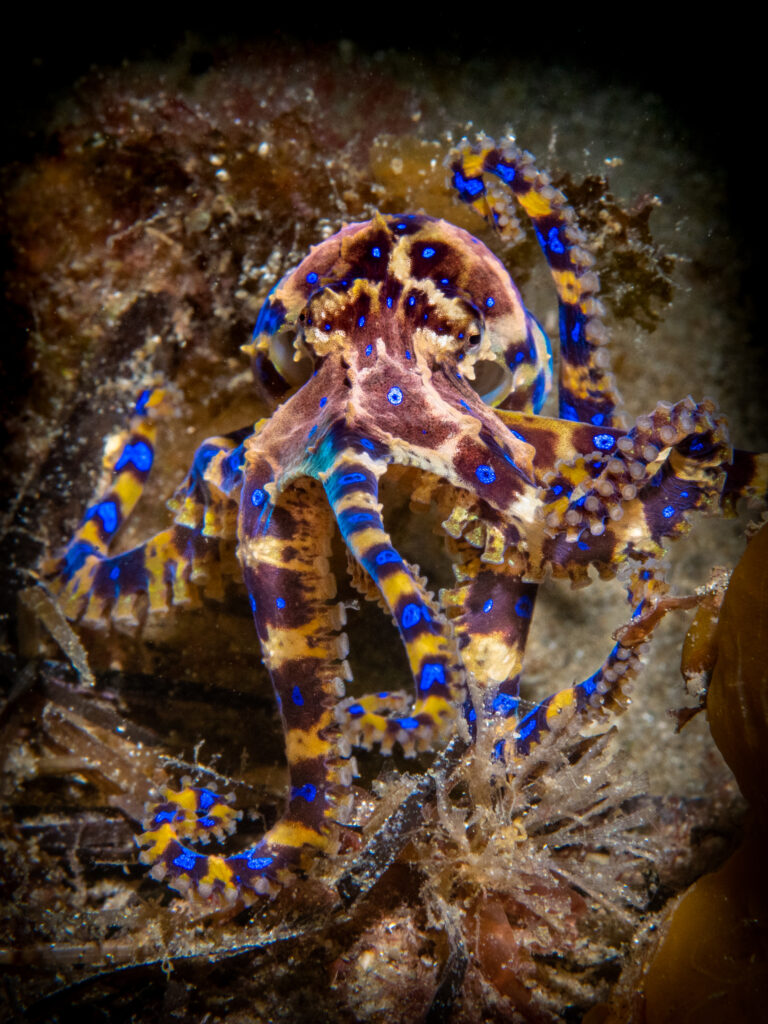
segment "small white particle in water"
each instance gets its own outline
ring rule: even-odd
[[[390,162],[391,171],[395,174],[401,174],[403,170],[404,165],[402,159],[398,157],[394,157]]]
[[[266,157],[269,153],[270,146],[268,142],[264,141],[259,146],[257,152],[260,157]]]

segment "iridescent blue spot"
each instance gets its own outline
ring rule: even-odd
[[[382,566],[386,564],[399,563],[402,561],[401,557],[395,550],[391,549],[392,550],[385,550],[378,553],[375,558],[376,565]]]
[[[172,861],[172,865],[184,871],[193,871],[196,862],[200,856],[191,851],[182,848],[182,852]]]
[[[596,413],[591,417],[590,422],[595,425],[599,426],[603,425],[606,416],[602,413]]]
[[[405,730],[414,730],[418,728],[420,723],[417,718],[411,717],[404,717],[395,719],[396,724]]]
[[[482,609],[484,613],[489,613],[492,609],[494,604],[493,599],[488,599],[484,604]]]
[[[596,692],[598,680],[598,676],[602,674],[598,671],[581,683],[579,687],[585,695],[590,696]]]
[[[145,389],[140,393],[133,411],[135,415],[142,415],[146,410],[147,404],[152,393],[152,389]]]
[[[338,486],[345,486],[356,483],[366,482],[367,478],[364,473],[358,472],[351,472],[344,474],[337,479]]]
[[[639,617],[645,604],[645,600],[642,600],[638,605],[632,612],[631,617],[633,620]]]
[[[358,717],[364,714],[365,710],[361,704],[354,704],[349,706],[347,710],[350,715],[354,717]]]
[[[433,684],[441,685],[445,685],[445,670],[443,665],[439,663],[426,663],[423,668],[420,677],[419,689],[423,691],[430,689]]]
[[[202,828],[207,829],[211,829],[215,827],[218,823],[216,819],[212,817],[197,818],[197,825]]]
[[[358,320],[358,327],[361,328],[365,325],[365,316],[361,315]]]
[[[533,607],[533,603],[531,597],[528,595],[522,595],[517,601],[515,605],[515,613],[521,618],[527,618],[531,616]]]
[[[203,788],[198,791],[197,796],[198,809],[205,811],[209,809],[218,799],[217,794],[210,790]]]
[[[579,320],[574,326],[571,331],[571,340],[575,343],[579,344],[581,340],[582,328],[583,324]]]
[[[315,423],[308,433],[308,438],[312,438],[317,431],[318,427]]]
[[[517,736],[518,740],[526,740],[536,728],[536,718],[534,714],[532,714],[523,721],[517,731]]]
[[[255,614],[257,609],[257,604],[255,598],[252,594],[249,594],[249,601],[251,608],[253,614]]]
[[[420,621],[422,612],[422,606],[415,603],[409,603],[404,607],[401,619],[402,626],[407,629],[413,627]]]
[[[496,478],[495,470],[488,464],[481,464],[475,469],[475,474],[479,481],[484,484],[490,484],[494,482]]]
[[[123,450],[119,459],[115,466],[115,472],[119,472],[128,464],[133,465],[139,472],[146,472],[151,468],[153,461],[153,453],[151,448],[145,441],[139,441],[127,444]]]
[[[389,403],[396,406],[402,403],[403,399],[403,391],[397,386],[392,386],[387,393],[387,399]]]
[[[389,295],[386,300],[386,303],[387,307],[391,309],[393,305],[393,298]]]
[[[463,198],[468,197],[472,198],[484,191],[484,187],[482,178],[468,178],[463,175],[461,171],[455,170],[452,180],[454,186]]]
[[[362,446],[368,450],[373,451],[375,448],[374,444],[369,439],[365,438],[361,438],[359,442]]]
[[[259,487],[253,490],[251,497],[251,502],[254,507],[260,507],[265,501],[267,496],[265,491]]]
[[[166,810],[164,811],[160,811],[155,814],[152,820],[153,826],[157,826],[167,822],[169,823],[174,821],[176,812],[171,810]]]
[[[508,184],[514,180],[516,172],[516,168],[500,162],[492,170],[501,180]]]
[[[551,252],[558,254],[562,254],[565,250],[565,249],[559,237],[558,228],[553,226],[548,232],[547,241],[548,246]]]
[[[371,256],[378,259],[381,255],[381,250],[379,246],[374,246],[371,250]]]
[[[641,580],[646,581],[651,578],[652,574],[650,570],[644,569],[639,574]]]
[[[513,361],[514,363],[518,363],[522,362],[525,357],[525,351],[519,351],[515,353]],[[512,365],[510,362],[510,366]]]
[[[102,526],[106,533],[112,533],[117,529],[118,523],[118,510],[115,501],[104,501],[93,507],[89,512],[88,517],[95,516],[101,521]]]
[[[276,600],[276,605],[278,609],[281,609],[285,608],[286,603],[284,598],[280,597],[279,596]]]
[[[250,851],[246,857],[246,865],[250,870],[261,871],[267,868],[273,863],[274,859],[272,856],[256,856],[255,851]]]
[[[705,447],[704,440],[700,439],[695,439],[689,442],[689,448],[691,452],[695,452],[700,451]]]
[[[560,418],[572,421],[577,421],[579,417],[574,406],[560,400]]]
[[[306,277],[307,283],[313,284],[318,281],[318,274],[315,272],[310,272]]]
[[[408,361],[409,360],[412,358],[411,352],[408,350],[406,350],[405,353],[405,357]]]
[[[317,795],[317,787],[310,783],[306,783],[301,786],[292,788],[291,795],[292,798],[301,798],[310,803],[314,801]]]
[[[668,519],[674,516],[675,512],[675,508],[671,505],[666,505],[662,511],[664,518]]]
[[[472,411],[471,408],[465,400],[461,400],[460,402],[460,406],[466,410],[470,412]]]
[[[587,551],[589,550],[589,545],[585,542],[580,540],[579,542],[578,540],[577,546],[580,550]]]
[[[372,344],[369,343],[366,347],[365,352],[365,356],[370,356],[372,353]]]
[[[327,397],[324,396],[320,399],[319,406],[321,409],[324,408],[328,401]]]
[[[396,230],[401,231],[405,231],[407,228],[407,224],[403,222],[401,222],[396,225]]]
[[[372,513],[360,512],[345,517],[344,521],[346,525],[356,525],[367,522],[375,522],[377,517]]]
[[[326,332],[330,332],[332,328],[331,324],[329,323],[325,323],[324,325],[324,329]]]
[[[434,256],[436,251],[432,246],[428,246],[423,249],[421,254],[423,258],[430,258]]]
[[[476,721],[477,715],[475,708],[471,705],[466,713],[467,721],[470,723]]]
[[[555,484],[551,489],[551,493],[556,496],[560,495],[563,491],[563,486],[559,484]]]
[[[407,303],[409,307],[415,306],[414,305],[416,300],[414,295],[410,295]]]
[[[527,443],[526,439],[523,434],[518,431],[514,430],[511,431],[511,432],[513,436],[522,441]]]
[[[493,756],[495,760],[503,760],[504,756],[505,746],[505,740],[500,740],[494,745],[493,752]]]
[[[117,580],[120,575],[120,570],[118,566],[114,566],[109,573],[109,578],[112,580]]]
[[[518,706],[518,699],[508,694],[500,693],[494,699],[492,705],[492,709],[494,713],[500,713],[507,717],[515,714]]]
[[[686,490],[684,490],[680,492],[680,497],[684,498],[688,498],[690,493]]]
[[[445,286],[446,285],[450,284],[450,280],[447,278],[443,278],[440,283]]]
[[[495,300],[493,297],[489,297],[485,300],[485,304],[487,308],[492,308],[495,304]]]
[[[599,449],[603,451],[608,451],[614,446],[615,440],[613,436],[609,434],[601,433],[593,436],[593,444]]]

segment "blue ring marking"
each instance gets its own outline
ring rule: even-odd
[[[118,579],[120,575],[120,568],[116,565],[110,570],[109,574],[109,578],[114,581]]]
[[[119,522],[117,505],[114,501],[108,500],[99,503],[88,510],[87,518],[91,518],[95,517],[99,519],[103,528],[107,534],[113,533],[117,528]]]
[[[500,693],[495,698],[492,703],[492,709],[494,713],[500,713],[505,717],[509,717],[516,713],[518,705],[518,699],[508,694]]]
[[[352,472],[344,474],[336,480],[337,486],[344,486],[355,483],[366,482],[367,478],[364,473],[358,472]]]
[[[614,446],[615,440],[612,435],[603,433],[593,435],[593,443],[600,451],[608,451]]]
[[[246,855],[246,865],[251,870],[260,871],[270,866],[274,862],[274,857],[270,856],[259,857],[255,856],[253,851]]]
[[[324,330],[329,333],[332,329],[332,325],[328,322],[324,324]]]
[[[358,320],[358,327],[361,328],[365,325],[365,316],[361,315]]]
[[[452,182],[454,186],[463,198],[466,196],[473,198],[485,190],[482,178],[467,178],[460,170],[456,170],[453,175]]]
[[[134,409],[134,415],[141,415],[145,413],[147,404],[152,393],[152,389],[145,389],[140,394],[136,402]]]
[[[490,168],[488,169],[503,181],[508,184],[514,180],[516,173],[516,168],[505,164],[500,161],[494,168]]]
[[[176,817],[176,811],[168,810],[162,810],[164,811],[159,811],[153,816],[152,821],[153,827],[169,822],[169,823],[174,821]]]
[[[494,482],[496,478],[496,473],[490,465],[486,464],[481,464],[475,469],[475,474],[479,481],[484,484],[490,484]]]
[[[405,357],[408,361],[409,360],[412,358],[411,352],[408,350],[406,350],[405,353]]]
[[[494,604],[493,599],[488,599],[484,604],[482,609],[484,613],[489,613],[492,609]]]
[[[151,468],[153,461],[153,452],[151,447],[144,441],[139,441],[126,444],[114,468],[114,472],[119,472],[128,464],[133,465],[135,469],[141,472],[146,472]]]
[[[555,225],[549,231],[547,237],[547,244],[551,252],[558,254],[565,252],[565,248],[560,239],[558,229]]]
[[[219,800],[217,794],[210,790],[202,788],[197,791],[197,799],[198,809],[203,811],[207,810]]]
[[[286,603],[284,598],[280,597],[279,596],[276,600],[276,605],[278,609],[282,609],[285,607]]]
[[[403,729],[409,731],[417,729],[420,724],[417,718],[408,716],[406,717],[398,718],[394,719],[395,723]]]
[[[381,255],[381,250],[379,246],[374,246],[371,250],[371,256],[378,259]]]
[[[259,507],[264,504],[267,496],[265,491],[260,488],[255,488],[251,495],[251,502],[254,507]]]
[[[489,296],[485,301],[485,304],[487,308],[492,308],[495,304],[495,300],[494,298]]]
[[[517,740],[526,740],[536,728],[537,723],[535,711],[529,714],[523,721],[517,731]]]
[[[347,527],[367,522],[378,522],[378,516],[372,513],[366,512],[359,512],[351,515],[345,515],[342,513],[344,520],[344,527]]]
[[[531,616],[533,608],[533,603],[531,597],[527,595],[522,595],[517,601],[515,605],[515,613],[521,618],[528,618]]]
[[[360,704],[353,704],[348,707],[347,710],[350,715],[354,717],[359,717],[365,713],[364,707]]]
[[[423,691],[430,689],[433,684],[441,685],[445,685],[445,670],[443,665],[439,663],[428,663],[423,666],[420,676],[419,689]]]
[[[365,354],[366,356],[370,356],[372,352],[372,344],[368,344],[365,350]]]
[[[369,439],[365,438],[360,438],[359,442],[362,446],[368,450],[373,451],[375,448],[374,444]]]
[[[182,852],[172,860],[172,865],[184,871],[190,871],[194,870],[195,865],[198,860],[203,859],[202,856],[182,847]]]
[[[318,274],[315,272],[311,272],[306,275],[306,282],[310,284],[315,284],[318,280]]]
[[[401,622],[402,627],[407,629],[416,625],[420,620],[422,616],[422,606],[416,603],[411,602],[405,606],[402,613]]]
[[[676,511],[673,505],[666,505],[662,511],[662,515],[667,519],[673,517]]]
[[[401,404],[403,400],[403,391],[396,385],[390,388],[387,393],[387,399],[389,403],[396,406]]]
[[[291,793],[291,798],[302,798],[308,802],[312,802],[316,799],[317,793],[317,787],[310,783],[306,783],[301,786],[292,788]]]
[[[401,563],[402,559],[400,555],[393,549],[379,552],[374,559],[377,565],[382,566],[386,564]]]
[[[415,301],[416,301],[415,295],[411,294],[408,299],[407,303],[409,307],[413,307],[415,305]]]
[[[605,418],[605,414],[601,413],[595,413],[590,419],[591,423],[597,426],[603,425]]]
[[[557,484],[552,487],[551,492],[553,495],[558,496],[562,493],[564,489],[562,485]]]
[[[436,250],[432,246],[428,246],[423,249],[421,254],[423,258],[430,258],[435,255]]]
[[[328,400],[326,396],[324,396],[320,398],[319,406],[321,409],[324,408],[327,403]]]

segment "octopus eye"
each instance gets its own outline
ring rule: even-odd
[[[312,360],[302,352],[302,348],[297,347],[296,343],[301,335],[295,338],[287,331],[283,331],[272,336],[269,340],[269,359],[287,383],[294,387],[304,384],[309,378],[313,370]],[[295,357],[297,352],[302,354],[298,361]]]
[[[513,374],[506,366],[499,362],[485,359],[475,363],[475,379],[468,382],[485,403],[492,406],[496,406],[508,396],[513,387]]]

